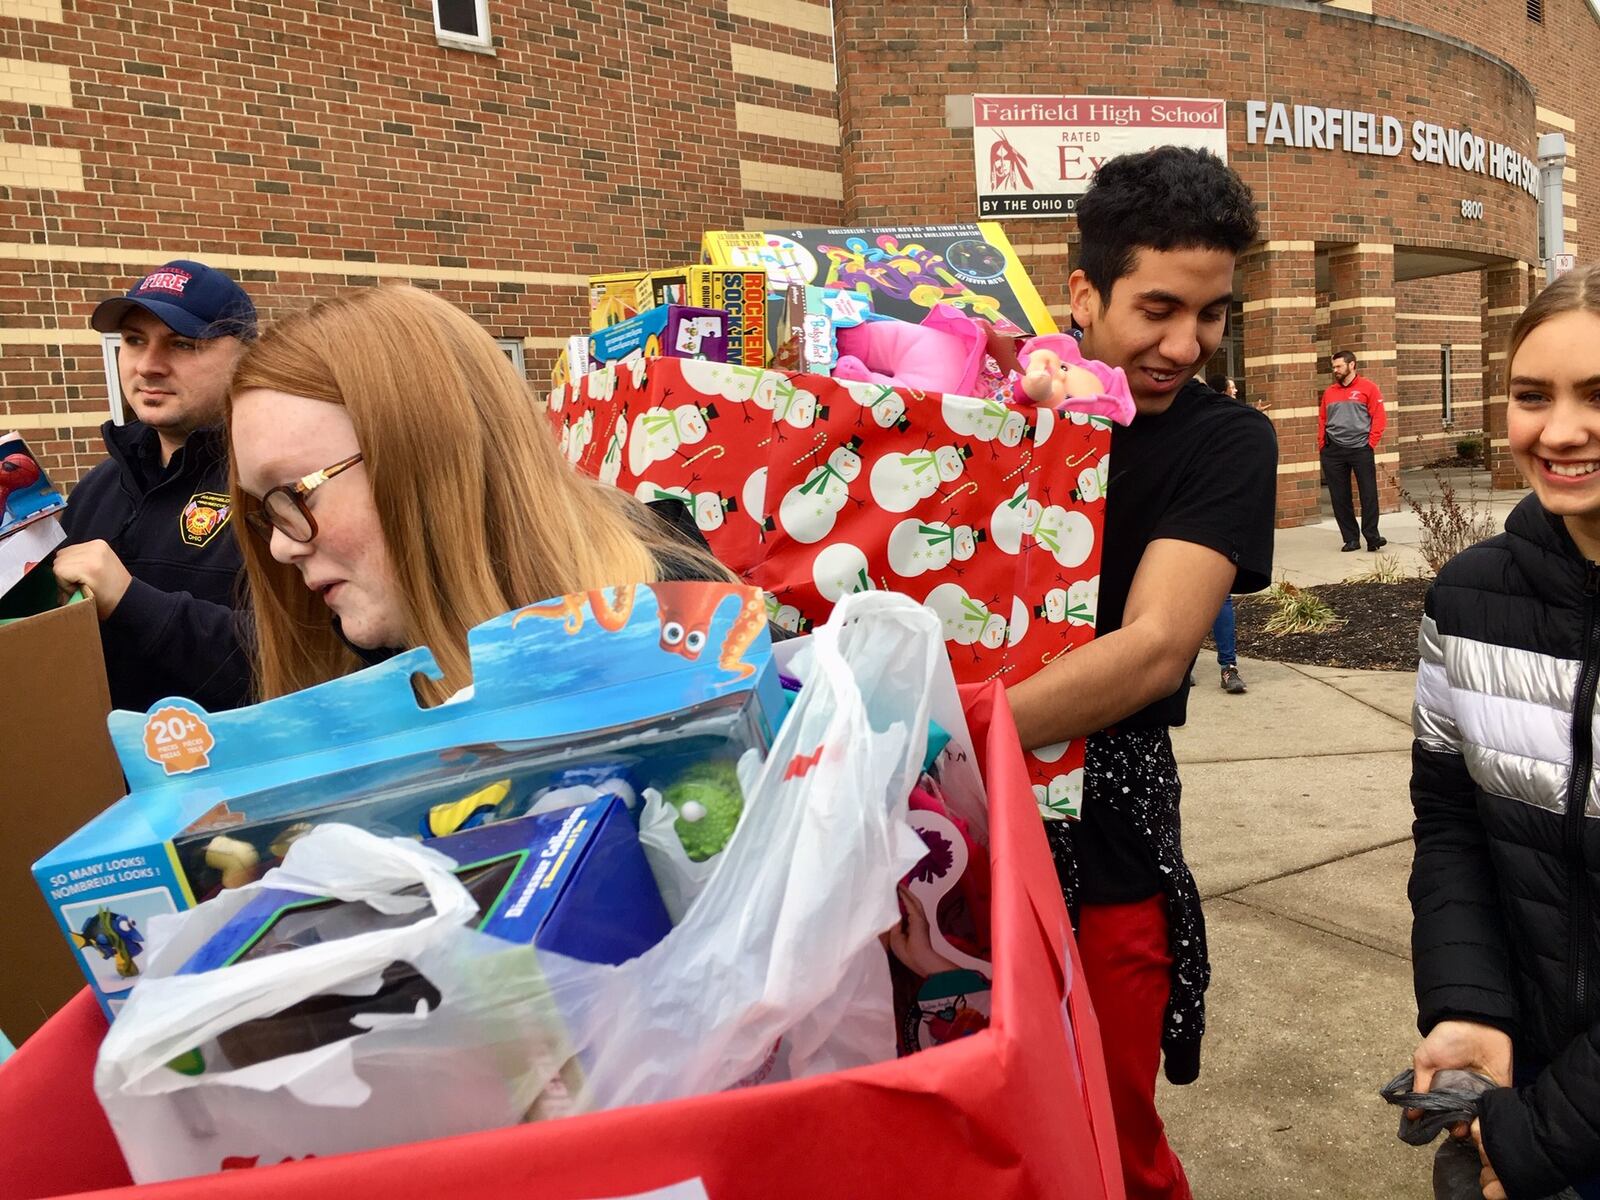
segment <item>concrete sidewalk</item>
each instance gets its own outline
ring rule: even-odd
[[[1395,1137],[1396,1118],[1375,1091],[1408,1063],[1416,1041],[1409,961],[1409,911],[1405,891],[1410,855],[1409,769],[1411,673],[1345,672],[1240,659],[1250,692],[1240,697],[1222,693],[1202,663],[1186,727],[1173,733],[1185,785],[1183,804],[1187,856],[1205,898],[1213,973],[1202,1075],[1192,1087],[1162,1087],[1160,1103],[1198,1198],[1314,1196],[1430,1196],[1431,1153],[1402,1145]]]
[[[1346,1198],[1430,1196],[1432,1151],[1406,1147],[1395,1138],[1398,1115],[1376,1097],[1378,1087],[1407,1065],[1417,1040],[1409,961],[1410,765],[1412,673],[1335,670],[1262,661],[1270,646],[1249,645],[1239,665],[1250,690],[1241,697],[1220,692],[1214,658],[1203,653],[1185,727],[1173,733],[1185,787],[1183,807],[1187,856],[1205,898],[1213,973],[1202,1075],[1190,1087],[1161,1086],[1160,1105],[1200,1200],[1308,1195]],[[1332,516],[1320,524],[1278,532],[1276,572],[1299,584],[1335,583],[1372,566],[1374,554],[1343,552]],[[1420,523],[1409,507],[1381,519],[1387,548],[1410,574],[1421,570]],[[1522,492],[1488,492],[1486,476],[1451,473],[1458,491],[1493,509],[1497,529]],[[1421,497],[1434,490],[1431,476],[1412,474],[1402,485]]]
[[[1298,585],[1314,585],[1340,582],[1371,568],[1377,556],[1365,550],[1341,552],[1342,538],[1323,489],[1321,520],[1315,524],[1277,531],[1274,561],[1274,578],[1283,577]],[[1437,481],[1432,471],[1413,471],[1402,473],[1401,488],[1425,508],[1438,497],[1441,480],[1454,488],[1457,502],[1464,508],[1475,505],[1477,513],[1492,515],[1494,531],[1501,529],[1506,515],[1527,490],[1491,490],[1486,470],[1451,469],[1439,472]],[[1427,569],[1419,547],[1422,540],[1422,524],[1411,504],[1403,497],[1399,511],[1381,515],[1379,529],[1389,544],[1379,553],[1394,558],[1406,574],[1419,574]]]

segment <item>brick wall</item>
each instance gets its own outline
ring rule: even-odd
[[[1544,22],[1529,21],[1525,4],[1454,0],[1374,0],[1373,13],[1456,33],[1508,61],[1534,84],[1537,95],[1537,123],[1539,132],[1563,131],[1574,154],[1566,174],[1565,201],[1567,251],[1578,254],[1581,262],[1595,260],[1596,225],[1600,223],[1600,171],[1590,166],[1582,156],[1600,154],[1600,94],[1594,87],[1593,67],[1600,62],[1600,17],[1587,0],[1543,0]]]
[[[1485,426],[1482,398],[1481,284],[1476,272],[1398,283],[1397,288],[1396,336],[1398,352],[1397,396],[1390,404],[1391,427],[1396,429],[1402,469],[1414,468],[1454,454],[1457,440],[1482,433]],[[1452,418],[1447,426],[1443,419],[1443,372],[1441,346],[1450,345]]]
[[[591,272],[693,260],[703,230],[752,222],[837,223],[842,196],[828,5],[805,0],[731,0],[708,9],[643,0],[604,5],[587,0],[491,0],[492,55],[439,46],[427,2],[384,5],[292,0],[0,1],[0,426],[20,425],[54,476],[67,485],[101,456],[94,428],[108,412],[99,338],[86,327],[93,304],[166,258],[195,256],[238,273],[269,317],[350,286],[398,280],[421,282],[467,308],[498,336],[524,338],[531,374],[541,373],[565,334],[586,327],[582,281]]]

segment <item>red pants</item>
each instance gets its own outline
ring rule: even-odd
[[[1081,905],[1077,941],[1085,977],[1099,1022],[1128,1200],[1193,1200],[1180,1160],[1169,1146],[1155,1104],[1155,1083],[1159,1067],[1162,1023],[1171,981],[1164,896],[1124,905]]]

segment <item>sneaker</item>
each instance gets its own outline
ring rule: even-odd
[[[1368,551],[1375,553],[1388,544],[1386,538],[1380,536],[1376,541],[1368,544]]]
[[[1246,686],[1240,675],[1236,666],[1229,665],[1221,668],[1221,678],[1220,685],[1224,691],[1230,694],[1244,694],[1247,690]]]
[[[1341,552],[1351,552],[1359,550],[1359,542],[1345,542],[1341,548]]]

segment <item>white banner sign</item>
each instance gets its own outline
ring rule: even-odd
[[[1056,217],[1072,214],[1099,166],[1111,158],[1170,144],[1208,150],[1226,160],[1226,101],[1168,97],[976,95],[973,100],[975,166],[980,216],[989,218]]]

